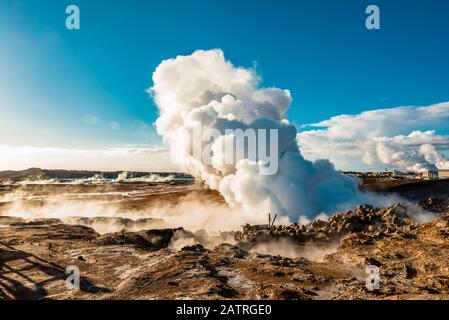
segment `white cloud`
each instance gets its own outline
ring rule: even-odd
[[[111,121],[109,124],[109,127],[113,130],[119,130],[121,126],[119,122],[115,121]]]
[[[97,116],[90,114],[85,114],[83,117],[83,122],[90,125],[95,125],[99,123],[99,120]]]
[[[445,157],[440,153],[449,150],[449,135],[437,134],[437,130],[449,131],[449,102],[429,106],[417,107],[400,107],[367,111],[356,115],[342,115],[314,124],[304,126],[305,128],[312,127],[317,127],[316,129],[299,133],[297,137],[302,152],[305,157],[311,159],[325,158],[330,160],[339,168],[345,170],[359,170],[364,168],[388,166],[392,168],[419,171],[436,167],[448,169]],[[431,146],[421,148],[424,144]]]

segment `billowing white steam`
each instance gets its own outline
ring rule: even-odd
[[[435,136],[435,131],[429,131],[425,132],[415,131],[406,136],[402,135],[395,136],[390,138],[386,137],[376,137],[370,142],[364,143],[364,158],[367,163],[372,163],[372,159],[377,159],[383,164],[389,165],[399,169],[415,172],[421,172],[429,170],[449,169],[449,161],[441,154],[440,154],[432,144],[425,142],[430,138]]]
[[[437,151],[435,147],[433,145],[429,144],[424,144],[420,146],[420,153],[425,157],[426,161],[430,163],[434,163],[437,168],[440,169],[449,169],[449,160]]]
[[[156,183],[160,183],[172,181],[175,177],[172,175],[164,176],[157,174],[152,173],[145,176],[137,177],[133,177],[132,174],[126,171],[124,171],[119,174],[117,178],[112,181],[115,182],[141,182]]]
[[[339,173],[328,160],[307,161],[300,153],[296,141],[296,129],[286,118],[286,113],[292,101],[290,91],[277,88],[259,88],[260,80],[254,70],[234,66],[225,59],[222,50],[199,51],[190,55],[164,61],[158,66],[153,75],[154,85],[150,90],[160,113],[155,125],[169,149],[172,161],[181,166],[183,170],[205,181],[211,188],[219,191],[231,207],[241,210],[242,217],[258,215],[265,218],[269,212],[290,217],[290,221],[297,221],[302,214],[312,218],[321,212],[330,213],[361,202],[370,202],[366,195],[359,191],[356,181]],[[251,161],[246,158],[236,159],[232,165],[226,164],[222,146],[223,141],[232,137],[225,134],[225,129],[237,129],[279,129],[279,169],[275,175],[259,175],[261,168],[264,164],[260,161]],[[211,147],[212,153],[212,164],[206,164],[192,154],[191,141],[193,141],[192,132],[200,126],[204,129],[218,129],[222,134]]]

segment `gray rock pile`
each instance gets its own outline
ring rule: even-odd
[[[399,233],[404,234],[409,233],[416,227],[416,223],[407,215],[407,208],[401,204],[395,204],[389,207],[379,209],[369,205],[361,205],[354,211],[333,215],[328,221],[316,220],[304,225],[295,224],[274,226],[262,225],[252,226],[248,224],[244,226],[242,231],[235,234],[236,239],[241,245],[251,246],[257,243],[273,240],[287,239],[296,243],[300,244],[311,241],[318,242],[336,240],[350,233],[354,233],[366,235],[373,237],[381,237],[394,235]]]

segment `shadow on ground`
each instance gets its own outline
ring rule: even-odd
[[[65,280],[68,276],[65,269],[61,266],[50,262],[39,257],[31,253],[16,249],[0,241],[0,299],[6,299],[10,298],[17,299],[45,299],[49,292],[44,288],[53,282],[60,281],[62,286],[65,286]],[[97,286],[89,279],[85,277],[80,277],[80,289],[82,292],[95,293],[107,293],[112,291],[107,288]],[[16,268],[12,267],[16,262],[20,262],[21,268]],[[40,277],[43,280],[35,280]],[[30,274],[40,276],[30,276]]]

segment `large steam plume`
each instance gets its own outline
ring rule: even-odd
[[[356,181],[338,172],[328,160],[319,160],[312,162],[304,159],[298,148],[296,138],[297,130],[286,118],[286,113],[291,104],[292,99],[289,91],[276,88],[259,88],[260,79],[254,70],[237,67],[225,60],[222,50],[199,50],[188,56],[181,56],[161,62],[153,74],[154,85],[150,90],[159,109],[160,115],[156,122],[157,132],[163,136],[164,143],[168,146],[172,161],[184,170],[206,182],[210,188],[218,190],[232,208],[240,210],[243,217],[257,215],[265,217],[268,212],[275,213],[289,217],[291,221],[298,221],[300,216],[313,217],[321,213],[331,213],[361,202],[369,202],[368,196],[360,192]],[[225,162],[222,145],[226,139],[232,139],[224,129],[278,129],[279,135],[278,172],[273,175],[260,175],[261,170],[264,165],[261,161],[251,161],[246,157],[238,158],[230,165]],[[193,155],[191,145],[194,129],[200,126],[204,129],[218,129],[222,135],[212,144],[212,162],[208,164]]]

